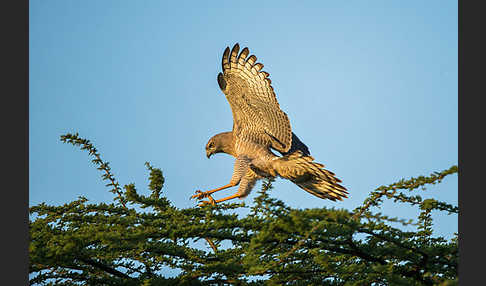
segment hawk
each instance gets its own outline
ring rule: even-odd
[[[234,169],[230,182],[224,186],[204,192],[199,190],[191,197],[200,200],[208,197],[209,201],[202,201],[201,205],[220,202],[236,198],[245,198],[251,191],[257,181],[263,178],[280,177],[291,181],[304,190],[317,197],[334,201],[347,197],[346,188],[340,185],[341,180],[335,177],[335,174],[325,169],[323,164],[317,163],[311,155],[308,148],[292,131],[289,119],[286,113],[281,110],[269,78],[269,74],[262,70],[263,64],[257,62],[256,56],[249,54],[249,49],[245,47],[241,52],[238,42],[231,50],[228,46],[223,53],[222,62],[222,73],[218,74],[217,81],[231,108],[233,119],[233,131],[219,133],[212,137],[205,146],[207,158],[216,153],[225,153],[235,157]],[[238,190],[235,194],[215,201],[211,195],[215,192],[238,185]],[[282,154],[277,156],[273,151]]]

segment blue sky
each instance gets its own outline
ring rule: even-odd
[[[193,207],[197,202],[188,199],[196,189],[206,190],[227,184],[232,174],[233,158],[220,153],[207,160],[204,149],[207,140],[216,133],[232,130],[231,110],[216,81],[223,50],[237,42],[248,47],[269,74],[281,107],[289,116],[293,130],[310,149],[313,156],[339,177],[350,192],[350,198],[336,203],[316,198],[287,181],[277,179],[272,195],[297,208],[328,207],[355,209],[375,187],[402,179],[443,170],[458,162],[457,66],[457,1],[309,1],[299,4],[295,1],[213,1],[206,3],[195,1],[100,1],[30,0],[30,46],[29,161],[30,206],[42,202],[59,205],[83,196],[94,202],[110,201],[113,197],[85,152],[59,141],[59,135],[76,132],[93,142],[121,184],[135,183],[140,192],[147,193],[148,174],[144,165],[146,161],[162,169],[166,180],[164,193],[179,208]],[[457,174],[446,178],[441,185],[428,188],[430,195],[457,205]],[[437,221],[439,234],[457,231],[457,217],[444,216]],[[381,211],[395,216],[406,217],[417,213],[386,203]],[[260,187],[259,183],[245,202],[250,203]],[[219,198],[235,193],[234,188],[214,196]]]

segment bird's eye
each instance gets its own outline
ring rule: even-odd
[[[211,142],[208,147],[211,148],[213,148],[214,145],[213,142]]]

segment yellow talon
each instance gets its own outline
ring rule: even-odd
[[[207,196],[209,200],[207,201],[202,201],[197,205],[202,206],[210,204],[214,206],[215,204],[216,206],[216,201],[209,195],[207,195]]]

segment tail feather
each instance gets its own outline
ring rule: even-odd
[[[348,193],[345,187],[339,184],[342,182],[340,179],[336,178],[334,173],[325,169],[323,164],[315,162],[313,157],[304,155],[301,151],[297,151],[291,154],[274,160],[273,167],[279,176],[288,179],[293,182],[301,188],[306,191],[317,197],[334,201],[346,198]]]

